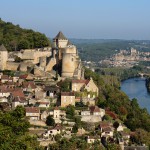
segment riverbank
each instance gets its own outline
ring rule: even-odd
[[[150,94],[150,77],[147,77],[146,80],[146,84],[147,90]]]
[[[129,97],[131,99],[135,98],[137,99],[140,106],[140,107],[145,108],[147,109],[150,114],[150,94],[147,90],[146,83],[146,79],[145,77],[141,78],[143,77],[135,77],[137,78],[132,78],[125,80],[121,82],[121,90],[126,93]]]

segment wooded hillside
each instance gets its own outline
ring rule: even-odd
[[[18,25],[14,25],[10,22],[4,22],[4,21],[0,19],[0,45],[3,44],[4,44],[9,51],[24,49],[29,48],[37,48],[41,47],[50,46],[50,41],[45,35],[38,32],[36,32],[30,29],[23,29]]]

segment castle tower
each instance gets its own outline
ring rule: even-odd
[[[64,36],[62,32],[60,31],[53,40],[54,46],[55,47],[59,49],[59,59],[62,59],[62,54],[64,50],[64,49],[67,45],[68,43],[68,39]]]
[[[6,63],[8,59],[8,52],[4,45],[2,44],[0,47],[0,70],[5,70],[6,68]]]
[[[68,77],[73,77],[75,70],[77,66],[77,59],[76,61],[77,52],[76,47],[74,45],[70,45],[66,47],[63,53],[62,60],[62,77],[66,77],[70,78]]]
[[[133,56],[137,54],[137,50],[133,48],[131,48],[131,56]]]

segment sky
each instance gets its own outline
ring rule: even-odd
[[[7,22],[11,22],[14,24],[19,24],[22,28],[32,29],[40,32],[53,39],[59,31],[62,31],[66,37],[70,38],[87,39],[119,39],[142,40],[150,40],[150,0],[0,0],[0,18]]]

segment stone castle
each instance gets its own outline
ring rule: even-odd
[[[53,74],[57,72],[63,78],[70,78],[83,79],[84,77],[84,70],[80,60],[76,46],[71,43],[63,34],[62,32],[59,32],[55,38],[53,40],[53,47],[49,47],[34,49],[26,49],[18,51],[8,53],[7,49],[2,44],[0,47],[0,70],[11,70],[15,71],[17,70],[25,72],[31,72],[35,75],[43,76]],[[16,57],[20,59],[20,62],[16,61]]]

